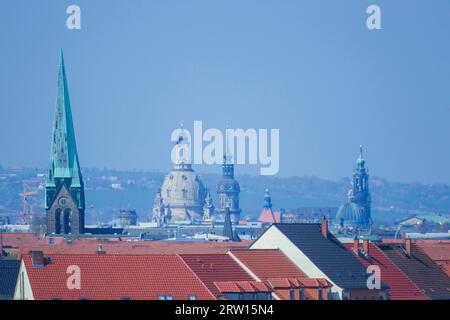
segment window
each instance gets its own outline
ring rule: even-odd
[[[173,297],[169,295],[161,295],[163,296],[158,296],[158,300],[173,300]]]
[[[191,300],[197,300],[197,299],[195,295],[190,295],[188,299]]]
[[[299,288],[298,290],[299,300],[304,300],[304,293],[303,288]]]
[[[88,300],[90,300],[88,298],[84,297],[80,297],[80,300],[85,300],[83,301]]]
[[[290,300],[295,300],[295,294],[294,289],[290,289]]]
[[[323,298],[323,292],[322,288],[318,288],[318,300],[322,300]]]
[[[53,297],[52,300],[61,300],[61,298],[59,297]]]
[[[122,297],[121,300],[126,301],[132,300],[132,298],[130,297]]]

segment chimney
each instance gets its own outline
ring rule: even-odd
[[[363,249],[366,255],[369,255],[369,240],[365,239],[364,241],[363,239]]]
[[[45,263],[43,251],[41,250],[37,250],[35,251],[31,251],[32,265],[33,267],[38,268],[43,268]]]
[[[324,216],[322,222],[321,227],[321,231],[324,238],[328,238],[328,221],[326,217],[327,216]]]
[[[358,256],[359,254],[359,240],[357,236],[356,235],[353,241],[353,250]]]
[[[410,257],[412,254],[412,240],[410,239],[406,239],[405,242],[405,248],[406,252]]]

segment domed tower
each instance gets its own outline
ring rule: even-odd
[[[357,166],[354,171],[353,176],[352,191],[349,198],[350,201],[357,204],[363,209],[364,221],[369,224],[371,217],[371,198],[369,190],[369,177],[368,170],[365,166],[365,160],[363,156],[363,148],[361,144],[360,149],[360,153],[357,159]]]
[[[240,216],[241,210],[239,206],[239,199],[240,187],[239,183],[235,180],[234,175],[234,165],[232,159],[228,150],[228,142],[226,138],[226,150],[222,167],[222,179],[218,183],[216,191],[218,196],[218,201],[216,211],[219,214],[225,216],[226,210],[228,207],[232,222],[236,223],[240,220]]]
[[[155,203],[153,211],[155,217],[161,208],[164,218],[159,220],[165,223],[173,223],[188,224],[198,222],[203,219],[203,208],[205,201],[206,191],[199,175],[197,175],[193,169],[190,160],[190,138],[181,125],[181,127],[178,131],[179,135],[174,149],[175,153],[175,164],[174,168],[165,178],[161,188],[160,194],[157,194],[156,197],[161,197],[162,201],[162,207],[159,199],[155,199]]]
[[[338,210],[335,221],[342,226],[351,226],[363,228],[367,228],[370,227],[371,221],[371,199],[369,189],[369,177],[368,170],[365,166],[365,161],[363,155],[363,149],[360,145],[360,153],[357,159],[357,165],[354,171],[353,176],[352,187],[348,193],[348,203],[341,206]]]

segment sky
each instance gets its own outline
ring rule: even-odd
[[[450,183],[450,124],[450,2],[446,0],[398,0],[394,1],[338,0],[279,1],[271,0],[191,0],[131,1],[103,0],[41,1],[1,0],[0,8],[0,166],[46,167],[49,161],[59,50],[63,47],[80,162],[83,167],[111,168],[133,170],[169,170],[172,166],[170,154],[173,144],[170,140],[171,132],[183,121],[187,129],[192,129],[194,120],[201,120],[205,128],[225,128],[227,121],[231,128],[280,129],[280,161],[279,176],[312,175],[333,180],[351,176],[360,144],[365,146],[365,156],[371,175],[401,182]],[[372,3],[381,7],[381,30],[368,30],[366,9]],[[76,3],[81,9],[81,30],[68,30],[66,7]],[[238,166],[237,173],[259,174],[257,166]],[[220,166],[195,166],[198,172],[220,172]]]

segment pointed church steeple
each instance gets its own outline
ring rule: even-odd
[[[223,231],[223,236],[228,238],[230,242],[231,241],[236,242],[240,242],[241,240],[238,235],[236,231],[233,228],[231,219],[230,210],[231,209],[227,208],[225,210],[225,217]]]
[[[58,70],[57,91],[51,148],[50,162],[48,175],[46,181],[45,204],[47,216],[47,232],[58,234],[78,234],[83,232],[84,228],[84,211],[85,207],[84,188],[78,157],[69,96],[63,53],[61,49]]]
[[[363,145],[360,145],[360,151],[359,155],[357,159],[357,163],[359,167],[363,168],[365,165],[365,160],[363,156]]]
[[[71,184],[75,187],[81,187],[81,175],[78,157],[74,130],[70,103],[67,80],[66,76],[63,53],[61,48],[57,85],[57,96],[56,100],[52,141],[50,166],[48,180],[48,184],[55,185],[55,178],[68,178],[72,179]]]

